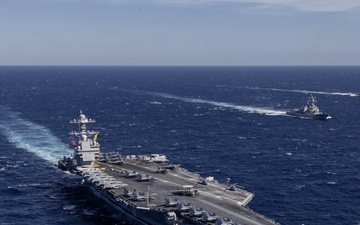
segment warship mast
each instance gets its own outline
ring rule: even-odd
[[[99,158],[100,152],[100,144],[96,140],[99,132],[86,130],[86,124],[90,123],[94,123],[97,121],[93,119],[88,119],[80,109],[79,118],[71,120],[70,121],[71,124],[79,124],[79,131],[73,131],[69,133],[69,134],[77,139],[76,145],[74,148],[74,157],[77,166],[87,167],[91,165],[91,163],[95,161],[95,159]]]

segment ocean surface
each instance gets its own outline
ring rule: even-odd
[[[87,117],[98,120],[90,129],[100,130],[98,139],[103,151],[120,151],[123,155],[158,153],[166,154],[171,161],[203,176],[213,176],[220,182],[225,182],[227,178],[255,194],[248,206],[255,211],[286,225],[315,225],[328,224],[335,225],[360,224],[360,96],[360,67],[55,67],[11,67],[0,67],[0,225],[11,224],[34,224],[38,225],[59,224],[131,224],[123,216],[116,213],[101,200],[79,184],[78,178],[58,170],[54,165],[61,156],[71,154],[68,132],[78,129],[68,122],[78,116],[81,109]],[[285,110],[302,106],[311,94],[316,97],[320,110],[329,113],[332,119],[325,121],[297,118],[285,115]]]

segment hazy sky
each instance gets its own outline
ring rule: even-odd
[[[360,65],[360,0],[0,0],[0,65]]]

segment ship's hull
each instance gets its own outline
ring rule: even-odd
[[[150,224],[157,225],[165,225],[172,224],[165,220],[167,214],[164,212],[157,211],[144,208],[140,208],[140,209],[128,202],[124,199],[114,198],[111,193],[107,190],[88,182],[83,183],[89,188],[91,192],[105,201],[118,211],[133,223],[134,222],[137,224],[146,225]]]
[[[306,118],[320,120],[327,120],[331,118],[329,115],[330,114],[324,113],[313,114],[311,113],[305,113],[294,111],[287,111],[286,114],[296,117]]]

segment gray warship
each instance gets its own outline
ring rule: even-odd
[[[79,175],[84,185],[88,186],[93,193],[103,199],[120,213],[138,224],[165,225],[183,225],[187,224],[204,225],[273,225],[278,223],[252,210],[246,206],[255,195],[231,183],[229,179],[224,183],[219,183],[212,177],[202,177],[198,174],[190,172],[178,165],[170,164],[166,156],[162,154],[140,155],[133,155],[123,156],[115,152],[101,152],[97,139],[99,132],[87,130],[86,125],[97,121],[87,118],[80,110],[80,117],[69,122],[79,126],[79,130],[69,133],[73,139],[72,143],[74,151],[71,157],[65,156],[58,161],[57,168]]]
[[[287,111],[286,110],[286,114],[297,117],[307,118],[314,119],[323,120],[327,120],[331,118],[332,117],[328,114],[320,111],[318,107],[315,105],[316,99],[311,94],[307,102],[307,104],[299,108],[294,109]]]

